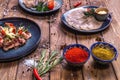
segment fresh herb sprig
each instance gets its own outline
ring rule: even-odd
[[[90,16],[94,16],[95,10],[94,8],[87,8],[87,11],[84,12],[84,15],[88,17]]]
[[[49,10],[47,6],[47,3],[45,2],[39,2],[37,6],[35,6],[36,10],[40,12],[46,11],[50,11]]]
[[[38,72],[40,76],[46,73],[58,64],[64,59],[61,57],[57,58],[58,52],[56,51],[51,52],[50,56],[48,57],[47,61],[45,60],[46,54],[46,50],[43,50],[41,54],[41,57],[38,63],[37,68]]]

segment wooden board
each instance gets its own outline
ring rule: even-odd
[[[105,42],[108,42],[112,44],[117,48],[118,52],[120,51],[120,45],[119,41],[120,37],[120,22],[119,24],[120,18],[120,12],[119,5],[120,1],[119,0],[113,1],[115,0],[99,0],[99,3],[97,3],[93,2],[98,0],[82,0],[82,4],[80,6],[88,5],[103,6],[108,8],[112,14],[112,18],[113,18],[112,22],[108,29],[100,33],[91,35],[79,35],[71,33],[62,28],[63,25],[61,25],[61,15],[65,12],[71,9],[75,3],[76,3],[81,0],[78,0],[63,0],[63,4],[60,10],[56,13],[50,16],[34,16],[24,12],[18,6],[18,0],[0,0],[0,18],[11,17],[22,17],[33,20],[34,21],[38,24],[41,29],[41,41],[39,44],[38,48],[31,54],[17,61],[12,62],[8,63],[0,63],[0,80],[33,80],[32,68],[30,68],[24,64],[24,61],[31,58],[36,59],[36,60],[40,58],[41,51],[44,49],[47,49],[47,56],[49,56],[50,52],[54,50],[58,50],[59,51],[59,55],[62,55],[63,49],[66,45],[77,43],[82,44],[89,48],[95,42],[97,37],[103,37]],[[60,64],[58,65],[45,75],[43,76],[42,77],[43,80],[119,80],[120,78],[120,57],[118,56],[117,60],[107,66],[97,65],[99,64],[94,63],[94,61],[91,56],[87,63],[81,68],[73,68],[69,67],[65,61],[65,60]]]
[[[107,42],[113,44],[117,49],[119,54],[120,49],[119,45],[120,45],[119,41],[120,37],[119,34],[120,36],[119,30],[120,32],[120,26],[119,28],[120,24],[120,21],[119,23],[120,19],[119,17],[120,15],[119,13],[120,11],[118,8],[119,4],[118,4],[120,1],[118,0],[115,1],[115,2],[111,0],[107,2],[106,1],[102,1],[106,4],[106,7],[110,10],[111,14],[112,12],[113,20],[110,27],[109,31],[105,32],[107,33],[104,32],[104,37]],[[113,62],[113,67],[115,70],[116,75],[118,80],[120,79],[120,67],[119,69],[120,63],[119,64],[120,60],[120,56],[118,56],[117,60]],[[113,6],[111,5],[116,4]]]

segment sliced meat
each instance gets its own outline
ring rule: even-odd
[[[13,25],[15,24],[9,23],[5,23],[5,27],[0,26],[0,48],[3,48],[4,51],[7,51],[13,48],[18,48],[26,43],[28,39],[32,36],[30,32],[28,32],[28,31],[24,26],[22,27],[17,28]]]
[[[23,4],[24,3],[26,7],[31,8],[37,5],[38,4],[38,0],[23,0]]]
[[[0,37],[0,49],[2,47],[3,43],[3,39],[4,38]]]
[[[79,30],[91,30],[100,28],[103,23],[104,22],[100,22],[94,19],[95,18],[91,16],[89,17],[85,16],[83,12],[85,10],[82,8],[78,8],[80,9],[76,8],[75,10],[71,12],[66,16],[66,20],[69,25]]]
[[[30,38],[32,36],[31,33],[27,32],[22,32],[22,34],[21,34],[26,40]]]
[[[14,48],[14,45],[12,40],[7,40],[3,42],[3,50],[8,51],[10,49]]]
[[[2,30],[2,26],[0,26],[0,32]]]
[[[3,50],[8,51],[10,49],[14,48],[14,44],[9,45],[3,46]]]
[[[26,43],[26,40],[23,38],[18,38],[19,43],[22,45]]]
[[[19,38],[14,38],[13,41],[14,47],[17,47],[21,45],[18,39]]]

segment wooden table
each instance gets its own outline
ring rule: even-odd
[[[24,63],[24,60],[32,58],[36,59],[40,57],[40,53],[42,49],[46,48],[48,52],[48,55],[51,50],[59,50],[60,53],[62,53],[62,47],[65,45],[76,43],[79,43],[84,45],[90,48],[91,45],[95,42],[97,37],[103,37],[105,41],[110,43],[114,45],[117,49],[119,53],[120,49],[120,41],[119,43],[120,37],[120,8],[119,10],[120,7],[119,2],[120,4],[120,0],[99,0],[101,4],[109,9],[112,14],[112,22],[108,29],[100,33],[91,35],[79,35],[68,32],[61,28],[61,15],[65,12],[69,10],[73,7],[73,4],[79,0],[63,0],[64,3],[63,3],[62,7],[57,13],[52,16],[43,17],[30,15],[21,10],[18,6],[18,0],[0,0],[0,19],[8,17],[21,17],[33,20],[34,21],[40,26],[42,34],[41,39],[41,41],[37,49],[31,54],[19,60],[13,62],[5,63],[0,63],[0,80],[33,80],[32,71],[32,70],[27,67]],[[90,60],[82,67],[84,68],[73,69],[69,69],[64,62],[57,66],[48,73],[46,75],[42,76],[43,80],[120,80],[120,57],[118,56],[117,60],[112,62],[109,66],[105,67],[101,67],[101,65],[96,65],[93,60],[91,56]],[[80,6],[87,5],[99,5],[97,4],[93,4],[92,1],[94,0],[81,0],[82,1],[82,5]]]

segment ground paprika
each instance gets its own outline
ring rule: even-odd
[[[66,50],[65,58],[69,61],[75,63],[73,62],[77,63],[80,63],[86,61],[88,58],[88,53],[84,50],[82,48],[74,47],[75,48],[70,48],[67,52]]]

